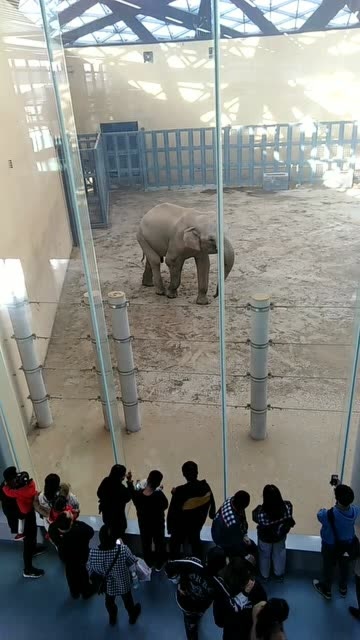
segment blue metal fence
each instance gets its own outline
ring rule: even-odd
[[[78,141],[83,173],[91,224],[92,228],[107,228],[109,219],[109,192],[110,186],[106,155],[102,136],[99,132],[98,134],[86,134],[78,137]]]
[[[290,183],[313,183],[320,180],[325,171],[336,166],[342,169],[355,168],[355,157],[360,155],[360,136],[357,123],[351,121],[318,123],[228,127],[223,128],[224,186],[262,186],[264,173],[284,171],[288,173]],[[164,187],[211,186],[215,185],[215,140],[213,127],[185,129],[122,132],[102,134],[106,148],[106,166],[111,188],[126,187],[152,189]]]
[[[171,188],[199,186],[210,187],[215,185],[215,131],[212,127],[202,128],[86,134],[79,136],[79,147],[92,227],[99,228],[108,226],[109,216],[109,191],[116,188],[157,189],[163,187]],[[360,133],[358,123],[350,121],[337,121],[303,124],[286,124],[227,127],[223,128],[223,156],[224,186],[263,186],[264,175],[274,172],[286,175],[285,184],[305,184],[320,181],[326,170],[337,167],[343,170],[354,169],[360,179]]]

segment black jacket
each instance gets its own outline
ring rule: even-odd
[[[180,579],[177,589],[177,601],[180,608],[189,613],[204,613],[212,603],[219,589],[222,589],[218,579],[208,573],[207,568],[196,557],[190,557],[179,560],[169,561],[165,567],[165,571],[170,579],[178,575]]]
[[[50,525],[48,532],[50,538],[57,547],[60,559],[66,564],[72,566],[76,565],[79,566],[86,565],[89,554],[89,543],[94,534],[93,528],[81,521],[75,521],[68,532],[64,533],[60,533],[55,520],[55,522]]]
[[[128,485],[131,497],[136,508],[139,525],[140,528],[147,528],[153,530],[165,529],[165,512],[168,507],[168,501],[162,490],[158,489],[148,496],[144,494],[142,490],[136,491],[133,484],[131,481]]]
[[[178,486],[174,489],[167,517],[167,525],[168,531],[171,535],[177,530],[201,530],[205,522],[208,515],[212,519],[214,518],[216,511],[214,498],[211,488],[205,480],[198,480]]]
[[[3,488],[6,482],[2,482],[0,486],[0,500],[2,504],[3,513],[7,517],[19,517],[20,513],[18,508],[16,499],[8,497],[3,491]]]
[[[126,505],[131,499],[131,495],[129,489],[122,484],[121,482],[115,481],[109,477],[104,478],[99,487],[97,493],[99,500],[99,511],[103,516],[104,523],[114,524],[126,531],[127,523],[125,512]]]
[[[259,602],[267,600],[267,596],[265,591],[260,583],[256,582],[253,588],[248,595],[241,593],[234,597],[230,597],[225,585],[222,592],[218,590],[218,594],[214,601],[213,611],[215,624],[223,629],[223,640],[248,640],[252,627],[252,612],[253,606]]]

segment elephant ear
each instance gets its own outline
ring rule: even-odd
[[[199,252],[201,251],[200,241],[200,237],[198,232],[196,228],[194,227],[190,227],[186,229],[185,228],[183,235],[184,243],[187,248]]]

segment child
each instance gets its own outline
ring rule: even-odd
[[[49,523],[55,522],[61,513],[65,512],[69,512],[72,514],[73,520],[77,519],[79,515],[79,511],[74,509],[71,505],[67,503],[66,497],[62,495],[59,495],[55,502],[54,506],[51,510],[49,516]]]

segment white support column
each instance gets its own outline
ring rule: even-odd
[[[104,388],[104,383],[99,362],[96,341],[94,335],[91,316],[90,309],[89,300],[89,296],[86,292],[83,297],[83,302],[87,308],[88,314],[90,333],[91,342],[92,344],[95,362],[95,367],[100,395],[104,420],[104,425],[106,430],[110,431],[110,429],[106,407],[106,396]],[[99,302],[94,303],[102,305],[100,293],[98,296],[95,291],[94,293],[95,300],[99,300]],[[117,412],[117,406],[114,411]],[[107,341],[107,335],[105,339]]]
[[[116,356],[121,388],[122,399],[126,428],[128,432],[135,432],[141,430],[141,422],[134,364],[129,323],[127,310],[128,304],[125,293],[120,291],[113,291],[108,294],[108,301],[111,313],[112,331],[115,348]]]
[[[267,400],[268,362],[269,326],[270,298],[269,295],[257,294],[252,297],[250,306],[251,314],[251,336],[250,340],[251,352],[250,364],[251,396],[250,408],[251,412],[250,423],[250,435],[255,440],[262,440],[266,438],[267,432],[267,411],[268,407]]]
[[[7,306],[22,364],[22,369],[26,379],[29,390],[29,397],[32,402],[37,422],[38,427],[42,428],[49,427],[53,421],[49,400],[43,379],[42,368],[35,346],[35,336],[32,331],[30,310],[27,298],[15,300]]]

